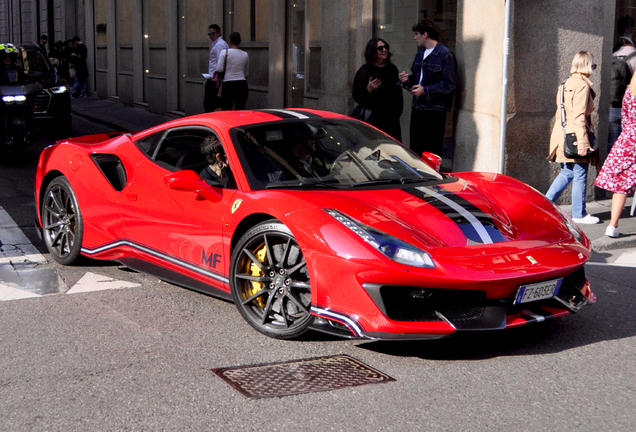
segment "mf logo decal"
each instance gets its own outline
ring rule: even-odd
[[[238,209],[242,203],[243,200],[242,199],[239,199],[235,200],[232,206],[231,211],[232,214],[235,213],[236,209],[237,211]]]
[[[530,262],[532,265],[536,265],[539,263],[531,256],[526,256],[526,257]]]
[[[215,268],[217,264],[221,261],[221,255],[212,253],[208,256],[206,256],[205,251],[203,249],[202,254],[201,264],[214,268]]]

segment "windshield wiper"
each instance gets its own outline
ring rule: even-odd
[[[320,181],[306,180],[295,182],[275,182],[267,184],[265,188],[268,189],[280,189],[291,188],[314,187],[323,187],[333,189],[342,189],[348,187],[340,184],[335,183],[331,183]]]
[[[426,178],[401,178],[390,178],[370,180],[356,183],[349,185],[352,187],[359,187],[379,185],[396,184],[401,184],[418,183],[427,182],[433,180],[440,180],[434,177]]]

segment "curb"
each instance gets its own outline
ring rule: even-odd
[[[592,241],[592,246],[594,251],[606,251],[618,249],[636,248],[636,233],[628,233],[626,234],[622,234],[617,238],[611,238],[607,236],[593,240]]]

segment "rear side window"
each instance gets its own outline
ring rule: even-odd
[[[161,131],[163,132],[156,133],[135,141],[136,145],[150,158],[152,159],[156,151],[158,145],[161,140],[161,138],[165,135],[166,131]]]
[[[36,49],[22,48],[21,52],[22,54],[22,62],[24,71],[28,74],[31,73],[46,72],[50,70],[50,64],[48,60],[42,52]]]

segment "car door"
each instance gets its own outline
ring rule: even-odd
[[[224,247],[223,230],[224,217],[235,193],[235,189],[213,188],[197,177],[208,193],[198,193],[192,190],[181,190],[166,186],[166,176],[184,174],[183,168],[199,173],[208,163],[201,152],[201,143],[206,136],[214,133],[211,129],[200,126],[174,128],[162,131],[137,142],[137,146],[149,156],[140,158],[130,177],[120,204],[120,210],[128,240],[146,257],[171,270],[189,275],[195,274],[200,279],[211,279],[216,286],[226,286],[229,257],[225,251],[230,249]]]

